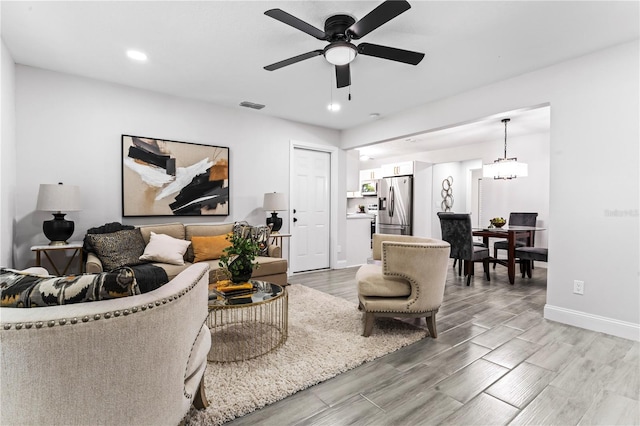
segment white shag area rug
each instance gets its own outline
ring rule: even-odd
[[[362,312],[357,309],[357,305],[340,298],[297,284],[286,287],[289,293],[289,312],[288,339],[285,344],[272,352],[252,360],[226,363],[208,363],[205,375],[205,386],[210,405],[205,411],[192,408],[186,420],[186,425],[219,425],[263,407],[323,381],[424,338],[427,332],[402,321],[382,318],[377,320],[370,337],[362,337],[363,325]]]

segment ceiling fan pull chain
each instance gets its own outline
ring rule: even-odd
[[[351,84],[349,87],[348,100],[351,101]]]

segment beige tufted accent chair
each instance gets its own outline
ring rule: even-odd
[[[369,336],[373,328],[375,317],[409,317],[418,318],[425,317],[429,332],[433,339],[437,337],[435,316],[443,300],[450,250],[449,243],[435,239],[399,235],[373,234],[373,259],[375,263],[361,266],[356,275],[360,308],[364,313],[365,322],[363,336]]]

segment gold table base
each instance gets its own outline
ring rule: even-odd
[[[285,288],[282,293],[274,298],[255,303],[232,305],[210,305],[207,322],[212,338],[212,344],[207,359],[212,362],[229,362],[249,360],[265,354],[281,346],[286,340],[288,336],[288,295]]]

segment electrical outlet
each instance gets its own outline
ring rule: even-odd
[[[576,294],[583,295],[584,293],[584,281],[578,280],[574,280],[574,284],[573,293]]]

